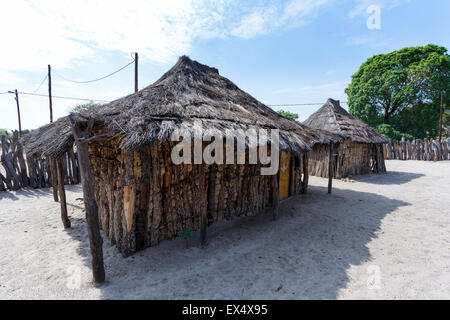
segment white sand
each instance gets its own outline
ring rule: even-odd
[[[359,177],[355,183],[335,181],[333,195],[326,194],[327,179],[311,177],[309,193],[281,203],[279,221],[272,222],[269,215],[240,219],[213,225],[209,230],[209,245],[203,249],[198,247],[198,239],[191,239],[189,249],[182,239],[162,242],[159,246],[145,250],[125,259],[105,240],[104,246],[107,284],[97,288],[92,285],[87,235],[80,201],[74,200],[81,196],[81,187],[69,186],[68,197],[72,228],[65,232],[59,217],[59,204],[52,201],[51,191],[47,189],[0,193],[0,299],[109,299],[113,298],[176,299],[180,298],[263,299],[382,299],[450,299],[450,162],[387,161],[388,174]],[[81,276],[77,287],[77,274]]]

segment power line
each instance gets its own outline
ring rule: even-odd
[[[45,80],[47,79],[48,75],[46,75],[39,85],[35,91],[33,91],[33,94],[37,92],[41,87]]]
[[[325,103],[321,102],[323,103],[302,103],[284,104],[270,104],[266,106],[268,106],[272,107],[281,106],[309,106],[318,105],[322,105]],[[345,100],[344,102],[340,102],[346,104],[348,103]]]
[[[105,102],[109,102],[111,101],[98,99],[86,98],[71,97],[63,96],[52,96],[53,98],[66,99],[72,100],[87,101],[94,101]],[[27,95],[44,97],[48,98],[48,95],[43,94],[39,94],[26,92],[19,91],[18,93],[20,94]]]
[[[275,107],[280,106],[280,107],[287,106],[307,106],[322,105],[325,103],[321,102],[323,103],[301,103],[281,104],[268,104],[267,106],[271,107]],[[84,101],[91,101],[108,102],[112,102],[108,100],[107,100],[88,98],[71,97],[63,96],[53,96],[51,97],[62,99],[66,99]],[[48,97],[47,95],[43,94],[35,94],[36,90],[32,93],[19,91],[18,93],[26,95],[39,96],[44,97]],[[5,94],[9,92],[7,92],[0,92],[0,94]],[[348,102],[344,101],[340,103],[348,104],[346,103]],[[43,81],[47,78],[46,76]]]
[[[90,83],[102,80],[111,76],[119,72],[135,62],[134,60],[124,66],[113,72],[107,75],[96,79],[84,81],[72,80],[68,79],[63,76],[59,74],[53,70],[54,75],[55,74],[64,80],[70,82],[82,84],[85,83]]]

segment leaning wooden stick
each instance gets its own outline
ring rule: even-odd
[[[79,138],[83,139],[87,138],[91,133],[94,122],[92,118],[87,121],[74,115],[69,115],[72,125],[72,129],[77,147],[77,151],[82,180],[85,207],[86,211],[86,219],[91,252],[94,281],[99,284],[105,282],[105,271],[104,269],[102,245],[103,241],[100,232],[98,213],[98,207],[94,195],[94,182],[92,178],[92,172],[89,159],[88,147],[87,142],[81,142]]]
[[[60,156],[56,161],[57,171],[58,185],[60,198],[61,212],[61,217],[64,227],[65,228],[69,228],[71,227],[71,223],[68,217],[68,216],[65,191],[64,178],[64,173],[63,169],[62,160]],[[53,162],[53,159],[49,160]]]

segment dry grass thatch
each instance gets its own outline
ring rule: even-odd
[[[338,100],[328,99],[326,103],[317,111],[311,115],[308,119],[302,123],[312,128],[313,128],[326,130],[340,135],[345,139],[349,139],[354,142],[363,143],[381,144],[388,143],[389,140],[365,123],[349,114],[346,110],[341,107]]]
[[[194,120],[201,124],[202,129],[214,135],[226,135],[226,129],[241,129],[246,130],[251,127],[280,130],[280,148],[297,154],[310,149],[314,143],[337,138],[327,133],[313,130],[280,115],[237,87],[234,83],[224,77],[220,76],[218,70],[199,63],[183,56],[169,71],[153,84],[138,92],[100,107],[87,114],[105,127],[110,134],[122,134],[121,146],[127,149],[132,149],[146,145],[158,140],[162,141],[167,140],[175,129],[181,129],[193,133],[199,128],[194,125]]]
[[[70,119],[66,116],[59,119],[52,123],[43,126],[30,133],[25,134],[21,139],[22,144],[24,145],[24,149],[28,157],[58,157],[63,155],[69,149],[73,146],[74,140],[71,129]]]
[[[96,128],[112,136],[121,135],[120,147],[131,150],[159,141],[167,140],[175,129],[185,130],[193,135],[200,127],[212,135],[226,135],[226,129],[241,129],[246,130],[250,128],[280,129],[280,149],[297,155],[310,149],[316,143],[327,143],[331,141],[341,141],[339,135],[321,130],[315,130],[280,115],[237,87],[234,83],[219,74],[218,70],[191,60],[186,56],[182,56],[172,68],[153,84],[135,93],[82,113],[86,117],[94,119]],[[68,118],[62,118],[56,122],[40,128],[33,133],[26,150],[34,155],[62,155],[73,141]]]

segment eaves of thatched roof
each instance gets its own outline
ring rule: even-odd
[[[71,129],[70,121],[67,115],[66,117],[59,118],[59,119],[52,123],[43,126],[31,132],[24,135],[21,139],[22,144],[24,145],[24,149],[28,157],[57,157],[61,156],[69,149],[73,146],[74,140]]]
[[[381,144],[388,143],[388,139],[379,133],[367,124],[351,115],[344,109],[340,105],[338,100],[328,99],[326,103],[317,111],[311,115],[308,119],[303,122],[303,124],[315,129],[319,129],[326,130],[330,132],[338,134],[345,139],[349,139],[352,141],[360,143],[366,143]]]

